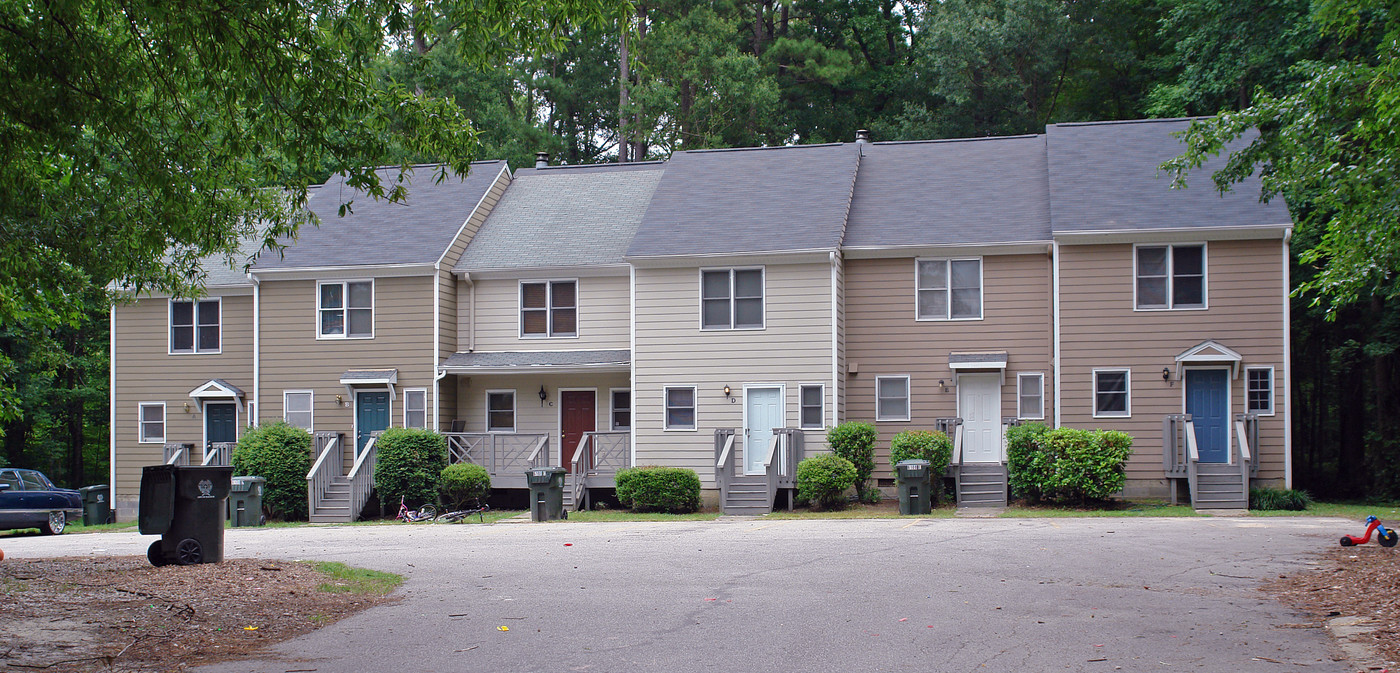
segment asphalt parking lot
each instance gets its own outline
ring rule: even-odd
[[[1335,544],[1339,519],[1146,518],[1142,519],[722,520],[712,522],[419,525],[230,529],[226,539],[226,555],[336,561],[404,574],[403,599],[277,646],[269,658],[207,667],[202,671],[785,671],[1327,671],[1352,670],[1336,660],[1329,636],[1258,589],[1261,581],[1306,568],[1315,554]],[[131,532],[6,539],[4,550],[11,557],[143,553],[150,539]]]

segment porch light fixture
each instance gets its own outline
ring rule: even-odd
[[[541,402],[541,406],[543,407],[547,398],[547,393],[545,387],[542,385],[538,393],[539,398]]]
[[[725,385],[723,389],[723,393],[727,399],[728,398],[731,397],[731,393],[732,393],[730,385]]]
[[[1170,368],[1164,367],[1162,371],[1162,377],[1164,381],[1168,383],[1170,388],[1173,384],[1171,380],[1171,373]]]
[[[940,386],[941,392],[947,392],[946,384],[944,379],[940,379],[937,384]]]
[[[335,396],[335,401],[338,406],[344,406],[343,396],[339,394]]]
[[[184,408],[185,413],[191,413],[190,406],[191,405],[187,402],[186,401],[183,405],[183,410]]]

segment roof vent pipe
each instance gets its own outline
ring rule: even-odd
[[[870,131],[865,129],[861,129],[856,131],[855,143],[860,144],[870,144]]]
[[[536,159],[535,168],[545,168],[549,166],[549,153],[541,151],[535,154]]]

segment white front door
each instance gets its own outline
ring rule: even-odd
[[[958,396],[958,414],[963,420],[963,441],[962,454],[964,462],[1001,462],[1001,374],[961,374],[957,378]]]
[[[762,474],[765,470],[764,462],[773,436],[772,429],[784,427],[783,418],[782,387],[745,387],[745,474]]]

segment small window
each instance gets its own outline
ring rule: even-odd
[[[1111,370],[1097,370],[1093,371],[1094,389],[1094,417],[1130,417],[1130,371],[1126,369],[1113,369]]]
[[[286,391],[284,395],[284,421],[290,425],[312,431],[313,427],[313,393],[309,391]]]
[[[425,389],[410,389],[404,391],[404,428],[410,428],[427,429],[427,397]]]
[[[1136,308],[1143,309],[1203,308],[1205,304],[1205,246],[1201,244],[1190,245],[1140,246],[1136,248],[1136,277],[1135,282]]]
[[[344,282],[324,282],[319,284],[318,335],[322,338],[373,338],[374,281],[348,281]]]
[[[520,284],[520,331],[522,337],[577,337],[577,281],[545,281]]]
[[[630,389],[611,390],[611,431],[628,431],[631,427],[631,418]]]
[[[982,318],[982,263],[980,259],[921,259],[916,261],[916,318],[920,320],[966,320]]]
[[[209,299],[200,301],[170,300],[170,324],[169,353],[218,353],[220,349],[220,299]]]
[[[664,389],[665,405],[665,430],[696,430],[696,387],[668,387]]]
[[[1247,390],[1247,412],[1262,415],[1270,415],[1274,414],[1273,395],[1273,367],[1253,367],[1246,368]]]
[[[515,390],[502,390],[498,391],[487,391],[487,432],[514,432],[516,427],[515,418]]]
[[[737,269],[703,270],[701,274],[701,329],[762,329],[764,325],[764,269]]]
[[[877,421],[910,421],[910,380],[908,376],[889,376],[887,377],[876,377],[877,407]]]
[[[26,490],[33,491],[40,491],[51,490],[52,486],[48,484],[46,479],[37,472],[30,470],[22,470],[18,472]]]
[[[800,428],[805,429],[822,429],[824,425],[824,385],[804,385],[800,387]]]
[[[23,490],[20,478],[17,472],[13,470],[4,470],[0,472],[0,484],[6,484],[10,486],[10,490],[15,491]]]
[[[1018,419],[1041,420],[1045,418],[1044,407],[1044,375],[1040,373],[1027,374],[1023,373],[1018,375]]]
[[[139,408],[139,443],[163,443],[165,439],[165,403],[140,403]]]

